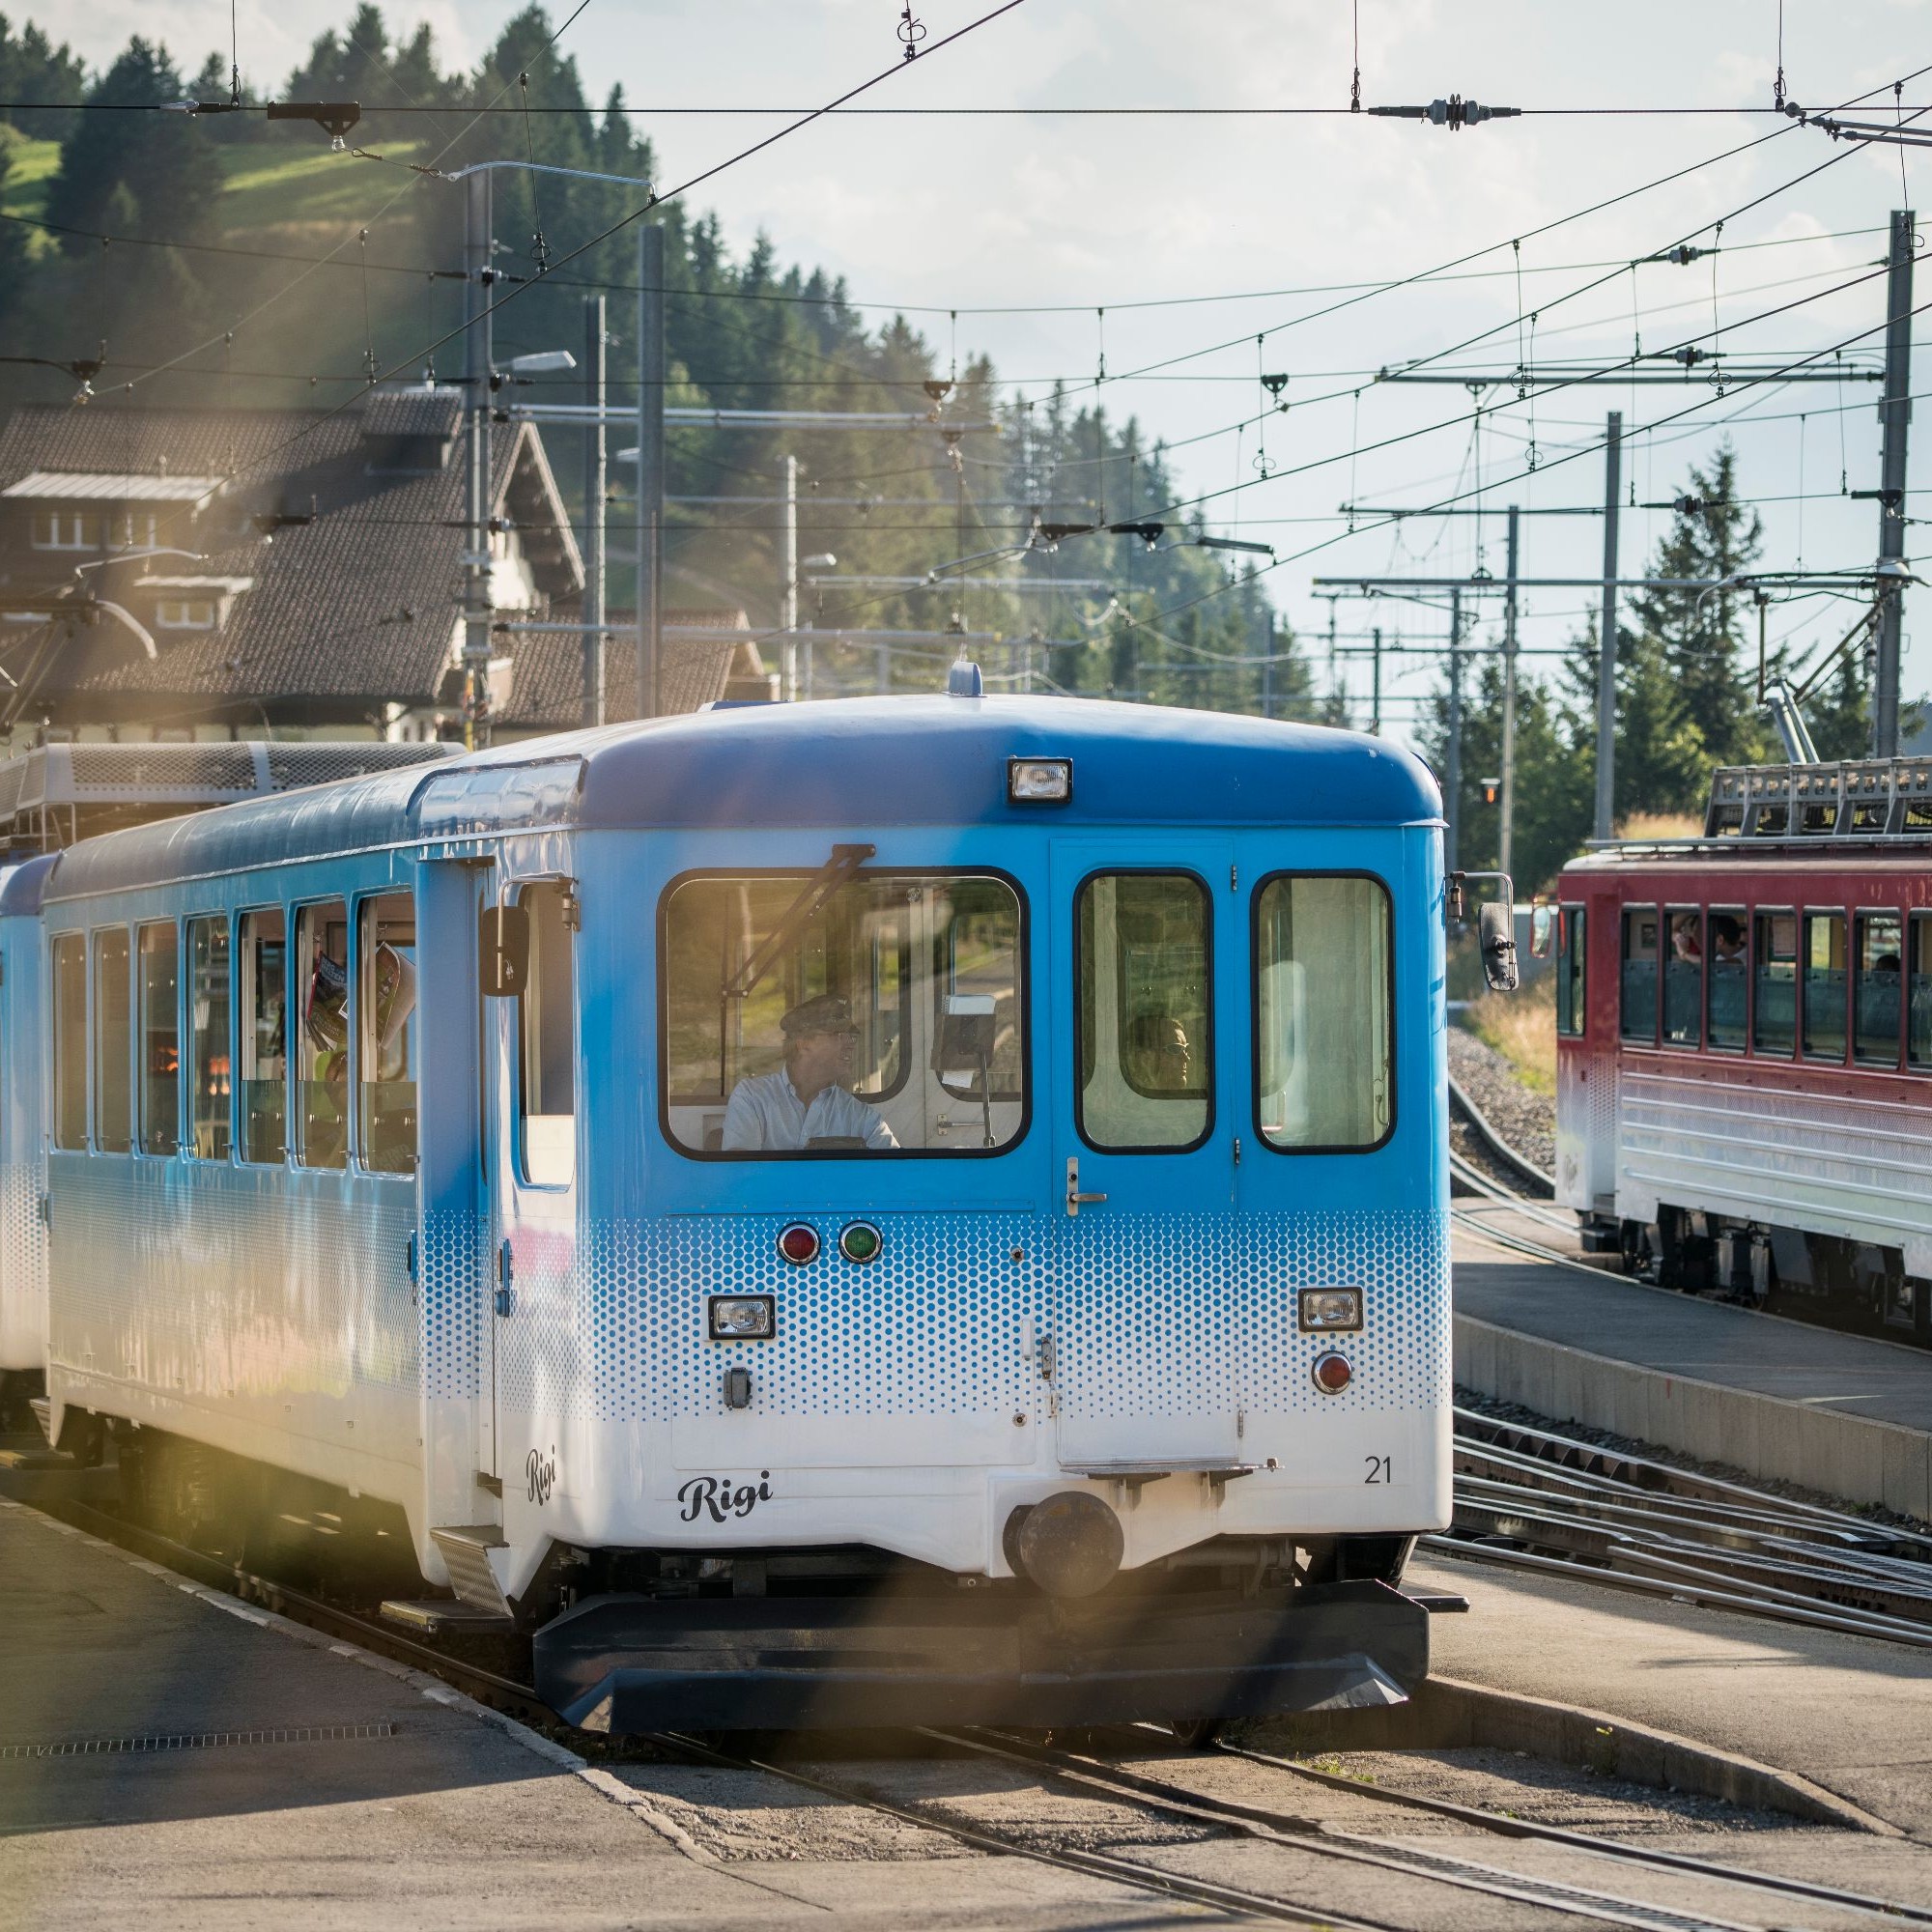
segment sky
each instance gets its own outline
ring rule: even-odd
[[[1492,385],[1478,423],[1465,388],[1375,381],[1378,369],[1433,356],[1436,371],[1492,372],[1718,344],[1747,375],[1824,349],[1869,369],[1883,341],[1885,224],[1932,181],[1932,154],[1853,145],[1765,113],[1778,62],[1779,0],[1629,0],[1610,10],[1512,0],[1358,0],[1363,106],[1463,97],[1544,111],[1455,131],[1402,120],[1212,111],[1347,106],[1353,60],[1350,0],[1253,0],[1239,9],[1147,0],[1029,0],[944,46],[998,0],[915,0],[925,53],[900,60],[901,0],[591,0],[561,38],[595,98],[621,81],[673,185],[725,160],[782,118],[663,109],[809,108],[890,70],[864,103],[921,112],[821,120],[696,188],[739,250],[764,231],[786,260],[838,273],[877,325],[902,309],[945,356],[988,353],[1008,385],[1043,397],[1056,378],[1171,446],[1174,471],[1218,530],[1275,547],[1270,593],[1325,668],[1330,611],[1345,652],[1375,624],[1417,646],[1441,640],[1447,616],[1425,602],[1321,597],[1318,575],[1448,576],[1504,568],[1502,512],[1603,503],[1605,413],[1624,412],[1622,570],[1638,572],[1670,521],[1660,509],[1727,433],[1765,525],[1764,568],[1868,569],[1877,548],[1877,506],[1844,495],[1879,482],[1874,384],[1589,384],[1527,400]],[[1786,94],[1809,107],[1890,113],[1894,81],[1932,64],[1932,13],[1905,0],[1783,0]],[[200,0],[98,0],[47,22],[99,66],[135,31],[162,39],[189,71],[228,38],[228,9]],[[243,71],[273,86],[352,2],[296,12],[240,0],[235,19]],[[474,60],[516,7],[503,0],[408,0],[387,9],[393,28],[429,20],[445,63]],[[1569,578],[1602,573],[1600,517],[1525,518],[1522,574]],[[1526,653],[1558,652],[1596,603],[1589,589],[1526,589],[1520,639]],[[1769,637],[1829,650],[1856,614],[1843,599],[1814,595],[1771,608]],[[1390,662],[1384,721],[1401,737],[1439,661],[1423,648]],[[1907,597],[1905,691],[1932,692],[1932,588]],[[1496,516],[1350,524],[1342,504],[1430,506],[1455,496]],[[1366,663],[1334,661],[1364,717]],[[1716,251],[1683,266],[1644,259],[1681,242]],[[1905,108],[1932,105],[1930,71],[1904,86]],[[1501,600],[1485,598],[1476,639],[1492,638]],[[1381,287],[1457,262],[1457,277]],[[1165,108],[1162,114],[1050,113],[1074,108]],[[1259,382],[1285,373],[1284,414]],[[1727,110],[1636,116],[1638,106]]]

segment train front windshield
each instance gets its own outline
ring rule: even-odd
[[[990,1153],[1009,1144],[1021,1132],[1027,1115],[1023,902],[1009,882],[984,873],[867,871],[831,889],[814,873],[704,874],[684,879],[668,895],[663,919],[667,1125],[674,1143],[688,1154],[732,1159],[827,1154]]]

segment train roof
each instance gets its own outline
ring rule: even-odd
[[[689,830],[730,827],[1003,824],[1050,818],[1055,825],[1259,825],[1357,827],[1439,823],[1440,796],[1427,769],[1406,751],[1363,734],[1218,713],[1085,699],[950,696],[850,699],[731,708],[536,739],[453,759],[433,769],[373,775],[82,840],[64,854],[45,898],[62,899],[388,845],[545,827]],[[1072,760],[1072,798],[1065,806],[1009,806],[1007,796],[1008,758],[1060,756]]]

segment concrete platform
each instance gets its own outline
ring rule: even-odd
[[[1612,1274],[1524,1260],[1459,1226],[1455,1238],[1455,1370],[1458,1382],[1499,1400],[1520,1403],[1558,1423],[1573,1421],[1736,1466],[1758,1478],[1796,1481],[1854,1502],[1872,1502],[1932,1520],[1932,1354],[1909,1347],[1851,1336],[1632,1283]]]
[[[1143,1892],[1018,1859],[980,1856],[935,1833],[878,1857],[831,1856],[740,1870],[712,1856],[624,1781],[420,1675],[183,1581],[0,1497],[0,1927],[6,1932],[138,1924],[144,1932],[218,1932],[280,1921],[314,1929],[478,1925],[533,1931],[668,1923],[759,1927],[789,1921],[1128,1927],[1172,1922],[1173,1907]]]
[[[1807,1778],[1932,1848],[1932,1654],[1874,1640],[1713,1611],[1546,1576],[1520,1575],[1427,1553],[1410,1565],[1409,1584],[1456,1591],[1471,1600],[1469,1614],[1432,1621],[1433,1670],[1498,1690],[1591,1707],[1622,1719],[1685,1735]],[[1927,1861],[1924,1895],[1932,1895],[1932,1858]]]

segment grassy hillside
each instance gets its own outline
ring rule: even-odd
[[[252,232],[368,222],[402,193],[457,195],[458,189],[346,154],[334,154],[319,139],[315,147],[291,156],[265,146],[238,144],[219,151],[227,182],[216,223],[225,240],[243,241]],[[0,126],[10,163],[0,204],[8,213],[39,217],[44,213],[49,185],[59,169],[60,152],[57,142],[26,139]],[[422,142],[397,142],[384,144],[384,158],[405,162],[421,158]],[[43,233],[35,238],[36,253],[54,244]]]
[[[269,228],[288,228],[319,222],[369,221],[401,193],[458,195],[459,189],[346,154],[334,154],[319,141],[315,149],[289,157],[263,147],[238,146],[222,151],[227,185],[218,219],[230,236]],[[423,142],[384,143],[384,158],[404,163],[423,158]]]

